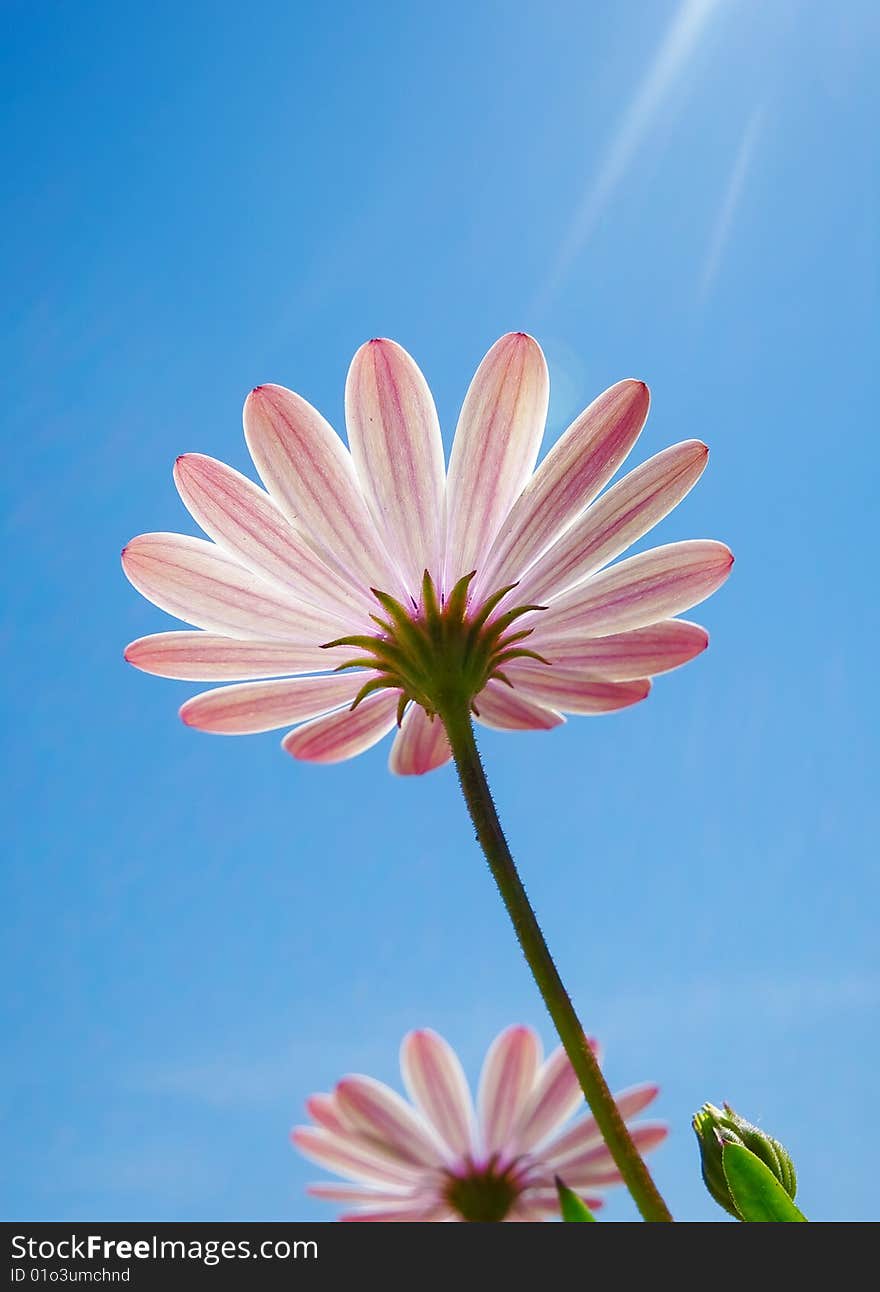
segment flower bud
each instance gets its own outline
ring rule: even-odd
[[[692,1124],[699,1144],[703,1179],[709,1192],[717,1203],[739,1221],[742,1217],[736,1206],[721,1162],[725,1143],[734,1143],[745,1147],[766,1165],[791,1199],[795,1197],[797,1184],[795,1169],[788,1153],[778,1141],[741,1117],[727,1103],[720,1109],[707,1102],[694,1117]]]

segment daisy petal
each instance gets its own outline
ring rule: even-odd
[[[512,1135],[536,1079],[541,1061],[541,1047],[537,1036],[529,1027],[513,1026],[502,1032],[489,1049],[481,1073],[478,1096],[478,1108],[484,1151],[488,1154],[506,1151],[516,1153],[516,1143]]]
[[[544,1222],[559,1211],[557,1198],[555,1207],[548,1201],[544,1201],[544,1196],[535,1191],[530,1191],[522,1200],[516,1202],[504,1218],[504,1223],[529,1223]]]
[[[404,590],[382,546],[357,481],[350,455],[332,428],[312,406],[295,393],[277,385],[264,385],[253,390],[244,404],[245,437],[257,470],[273,497],[320,557],[362,588],[376,586],[397,596]]]
[[[615,1094],[614,1098],[621,1116],[626,1120],[635,1117],[653,1102],[659,1094],[659,1086],[653,1083],[641,1083]]]
[[[584,1102],[584,1097],[577,1077],[563,1048],[559,1046],[546,1060],[540,1072],[531,1097],[523,1109],[516,1133],[516,1142],[520,1152],[526,1152],[542,1141],[571,1117]]]
[[[545,359],[535,339],[521,333],[509,333],[496,342],[481,363],[470,386],[460,414],[451,456],[448,480],[448,508],[447,587],[479,565],[534,466],[545,424],[550,384]]]
[[[434,1168],[442,1163],[442,1152],[437,1139],[424,1120],[392,1089],[380,1082],[366,1076],[350,1076],[339,1082],[335,1092],[340,1109],[349,1123],[373,1142],[380,1143],[404,1162],[412,1166]]]
[[[427,1222],[453,1218],[448,1215],[446,1206],[441,1202],[427,1203],[420,1200],[408,1203],[393,1204],[385,1208],[364,1210],[348,1213],[339,1217],[340,1222]]]
[[[153,604],[178,618],[209,631],[245,638],[276,637],[304,645],[318,645],[339,635],[339,621],[279,589],[277,585],[251,573],[211,543],[185,535],[158,533],[141,535],[133,539],[123,551],[122,564],[129,581]]]
[[[545,631],[539,623],[531,640],[537,652],[547,658],[554,668],[582,674],[593,679],[627,681],[664,673],[683,665],[705,650],[708,644],[708,633],[701,626],[682,620],[671,619],[660,621],[643,628],[596,638],[581,638]]]
[[[268,731],[311,719],[352,702],[363,685],[373,675],[364,669],[348,673],[274,681],[261,681],[220,688],[199,694],[186,702],[180,709],[180,716],[184,723],[204,731],[219,734],[249,734]]]
[[[317,672],[327,667],[327,653],[318,646],[297,646],[281,641],[261,640],[245,641],[200,631],[172,631],[145,636],[129,644],[124,650],[124,658],[135,667],[148,673],[174,679],[197,681],[224,681],[243,680],[264,676],[290,675]]]
[[[556,1170],[573,1154],[581,1153],[592,1147],[603,1145],[603,1138],[594,1119],[589,1115],[562,1132],[543,1146],[542,1157]],[[653,1084],[648,1083],[627,1089],[614,1097],[622,1118],[626,1121],[636,1116],[656,1098],[659,1088]]]
[[[548,1213],[554,1216],[559,1216],[559,1201],[555,1184],[551,1187],[538,1188],[527,1193],[528,1204],[543,1212],[545,1217]],[[595,1213],[603,1207],[604,1202],[601,1198],[586,1196],[579,1191],[575,1190],[591,1212]],[[563,1180],[565,1184],[570,1187],[568,1180]]]
[[[355,467],[374,520],[401,572],[408,590],[417,599],[425,569],[437,575],[444,532],[445,467],[440,429],[433,398],[421,371],[406,351],[390,340],[375,339],[360,348],[353,359],[346,384],[345,403],[349,443]]]
[[[389,763],[391,771],[399,775],[420,775],[440,767],[449,761],[452,755],[442,722],[436,716],[432,721],[421,706],[413,704],[408,710],[392,746]]]
[[[411,1190],[402,1188],[394,1190],[389,1189],[383,1190],[368,1186],[324,1184],[318,1183],[307,1187],[308,1194],[322,1200],[369,1205],[388,1204],[393,1206],[399,1202],[407,1202],[411,1200]]]
[[[478,721],[486,727],[503,730],[550,730],[566,721],[562,715],[533,702],[517,691],[492,678],[476,698],[474,711]]]
[[[365,1147],[362,1141],[352,1140],[321,1127],[297,1127],[291,1134],[292,1143],[310,1160],[336,1173],[362,1182],[411,1188],[418,1181],[418,1173],[401,1162],[382,1145]]]
[[[282,747],[293,756],[301,760],[322,763],[333,763],[346,760],[366,751],[379,741],[395,726],[399,692],[383,691],[365,699],[354,711],[346,710],[316,719],[290,732],[282,741]]]
[[[666,617],[682,612],[706,599],[725,581],[733,563],[733,556],[724,544],[710,540],[693,540],[661,546],[632,557],[597,574],[553,603],[549,610],[541,613],[541,629],[559,636],[598,636],[646,626]]]
[[[242,564],[259,574],[278,581],[303,600],[339,618],[355,616],[355,622],[370,627],[368,615],[373,609],[372,599],[355,591],[350,583],[329,567],[319,558],[269,496],[246,477],[219,461],[200,454],[186,454],[177,459],[174,471],[175,482],[184,504],[205,533]]]
[[[522,580],[516,592],[521,604],[545,603],[572,587],[619,555],[660,522],[686,495],[701,476],[708,458],[708,449],[701,442],[693,440],[675,445],[661,452],[628,474],[588,509],[539,560]]]
[[[564,1162],[556,1162],[554,1169],[576,1190],[608,1186],[621,1182],[621,1176],[606,1146],[602,1143],[577,1154],[569,1155]],[[646,1123],[629,1127],[630,1138],[642,1155],[655,1148],[667,1138],[668,1128],[663,1124]]]
[[[566,713],[589,715],[607,713],[631,706],[646,698],[651,688],[650,680],[643,679],[626,682],[613,682],[585,679],[582,674],[565,671],[556,667],[550,668],[536,661],[523,660],[510,664],[506,671],[518,694],[540,705],[545,705]]]
[[[306,1101],[306,1108],[308,1113],[317,1124],[337,1133],[346,1133],[347,1125],[340,1112],[335,1095],[331,1094],[315,1094]]]
[[[426,1029],[412,1032],[405,1037],[401,1049],[401,1068],[407,1091],[415,1104],[432,1125],[453,1154],[464,1155],[472,1149],[473,1110],[469,1088],[458,1056],[445,1040],[435,1032]]]
[[[605,391],[579,416],[555,444],[515,502],[498,535],[479,579],[480,589],[487,593],[517,580],[587,506],[617,470],[637,440],[647,417],[650,399],[647,385],[636,380],[625,380]],[[545,599],[529,595],[528,602]]]

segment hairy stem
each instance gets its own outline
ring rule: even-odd
[[[546,943],[508,847],[490,791],[476,742],[469,712],[463,706],[453,704],[441,714],[448,735],[463,792],[476,833],[530,969],[607,1146],[641,1214],[645,1221],[672,1221],[672,1217],[630,1135],[600,1069]]]

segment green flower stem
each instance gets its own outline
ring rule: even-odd
[[[460,703],[452,703],[440,713],[447,732],[463,792],[475,830],[533,976],[581,1086],[583,1093],[618,1169],[645,1221],[672,1221],[672,1217],[628,1131],[585,1036],[584,1031],[550,953],[513,860],[498,817],[475,740],[470,714]]]

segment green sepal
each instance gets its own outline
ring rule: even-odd
[[[457,580],[445,604],[445,614],[451,622],[458,623],[462,621],[466,612],[470,584],[476,574],[475,570]]]
[[[806,1222],[807,1219],[795,1204],[767,1164],[743,1145],[735,1142],[725,1142],[722,1151],[722,1165],[729,1192],[742,1220],[748,1222]]]
[[[394,631],[394,625],[383,619],[378,615],[370,613],[369,618],[387,635],[393,635]]]
[[[338,673],[355,668],[358,669],[375,669],[377,664],[377,660],[364,657],[349,660],[335,667],[333,672]]]
[[[494,664],[503,664],[518,658],[526,658],[533,659],[545,665],[551,664],[546,658],[535,651],[523,648],[516,648],[509,650],[505,650],[494,658]]]
[[[512,583],[492,594],[482,606],[478,614],[470,623],[471,633],[478,632],[483,627],[492,612],[505,596],[515,588],[518,584]]]
[[[366,682],[360,689],[354,699],[350,707],[350,711],[354,711],[368,695],[383,689],[396,689],[397,685],[395,679],[380,676]]]
[[[399,627],[408,628],[411,624],[411,619],[405,607],[396,599],[389,594],[375,588],[370,588],[372,593],[388,613],[395,625]]]
[[[396,722],[399,729],[402,725],[403,719],[404,718],[409,698],[405,692],[402,692],[398,702],[396,717]]]
[[[563,1183],[560,1177],[556,1175],[555,1180],[560,1207],[562,1222],[595,1222],[595,1218],[587,1206],[581,1198]]]
[[[354,647],[372,652],[375,651],[378,639],[372,636],[362,634],[338,638],[321,645],[321,649],[329,649],[344,646],[349,646]]]
[[[423,574],[422,587],[422,603],[423,609],[429,621],[435,621],[439,620],[441,613],[433,581],[427,568]]]

